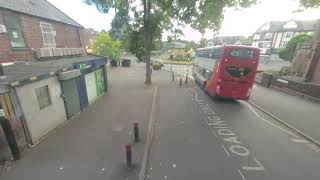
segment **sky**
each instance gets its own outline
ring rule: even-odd
[[[316,9],[308,9],[298,13],[294,12],[299,9],[299,0],[260,0],[257,4],[245,9],[238,9],[230,8],[225,10],[224,17],[221,28],[218,35],[223,36],[249,36],[253,34],[257,28],[267,21],[276,20],[289,20],[293,19],[298,20],[310,20],[320,18],[320,8]],[[107,14],[100,13],[94,6],[90,6],[83,3],[83,0],[47,0],[86,28],[92,28],[98,31],[105,30],[109,30],[111,27],[111,22],[114,15],[114,11],[111,11]],[[209,29],[202,37],[202,34],[188,26],[183,29],[184,36],[179,38],[191,41],[192,40],[197,42],[203,37],[210,39],[213,37],[213,33]],[[163,33],[163,39],[166,40],[168,33]]]

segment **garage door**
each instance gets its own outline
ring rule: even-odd
[[[105,82],[104,73],[103,69],[102,69],[95,71],[96,75],[97,93],[99,97],[101,95],[105,92]]]
[[[80,112],[81,106],[80,108],[80,103],[76,78],[72,78],[72,79],[61,81],[61,85],[64,97],[65,106],[66,106],[67,117],[69,118]]]
[[[85,75],[86,88],[87,92],[87,93],[89,104],[92,104],[97,98],[97,90],[96,81],[95,72],[92,72]]]

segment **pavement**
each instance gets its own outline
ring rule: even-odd
[[[225,101],[213,100],[191,81],[187,84],[179,85],[179,80],[171,81],[171,74],[168,70],[152,71],[153,86],[148,87],[143,84],[145,71],[143,65],[130,68],[113,68],[109,70],[110,92],[99,99],[97,103],[62,127],[52,133],[1,176],[1,180],[36,179],[88,179],[133,180],[138,179],[145,145],[152,105],[154,102],[154,130],[151,135],[151,144],[147,161],[145,179],[152,180],[172,179],[176,180],[213,179],[240,180],[268,180],[272,179],[291,180],[318,180],[320,176],[320,149],[290,129],[271,118],[245,101]],[[251,99],[257,103],[267,101],[271,108],[282,101],[289,101],[284,104],[289,107],[302,102],[306,109],[314,106],[300,99],[292,100],[291,96],[280,100],[286,94],[276,95],[280,92],[271,92],[267,89],[254,88]],[[124,146],[128,143],[132,143],[135,166],[130,170],[126,168]],[[141,142],[137,144],[133,143],[132,124],[137,120],[140,124],[140,130]],[[305,109],[300,107],[292,107],[303,115]],[[275,103],[270,102],[273,95],[279,100]],[[152,102],[155,94],[156,101]]]
[[[319,129],[320,125],[319,112],[320,108],[320,104],[313,102],[309,101],[302,97],[296,96],[283,92],[270,88],[266,88],[258,85],[254,85],[250,100],[251,101],[259,106],[277,117],[286,123],[292,126],[296,129],[302,132],[308,136],[320,142],[320,133]]]
[[[109,180],[120,179],[138,179],[146,136],[154,90],[153,86],[149,87],[144,85],[145,68],[140,64],[135,67],[129,68],[112,68],[108,70],[108,74],[110,89],[109,93],[104,95],[93,105],[76,117],[70,120],[63,126],[50,133],[42,142],[25,154],[23,158],[12,165],[0,178],[2,180],[17,180],[24,179],[28,180],[41,179],[51,180],[64,179],[75,179],[79,180],[98,179]],[[132,169],[128,170],[125,164],[125,144],[132,143],[134,165]],[[134,143],[133,132],[133,122],[139,122],[141,142],[136,144]],[[161,77],[166,81],[171,77],[154,72],[154,84],[161,83]]]

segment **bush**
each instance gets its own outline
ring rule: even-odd
[[[292,38],[287,44],[285,48],[280,50],[279,52],[279,56],[280,58],[288,61],[292,61],[297,45],[300,43],[310,42],[312,40],[312,36],[305,33],[301,33]]]
[[[122,41],[114,39],[107,33],[105,32],[103,32],[98,35],[98,37],[94,40],[93,47],[93,52],[98,55],[109,57],[112,61],[113,60],[119,61],[123,51],[122,46]]]

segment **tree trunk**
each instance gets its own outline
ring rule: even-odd
[[[150,46],[151,42],[150,27],[150,14],[151,4],[151,0],[143,0],[144,12],[144,43],[146,51],[145,57],[146,67],[146,77],[145,84],[150,85],[151,83],[151,71],[150,62],[151,50]]]

